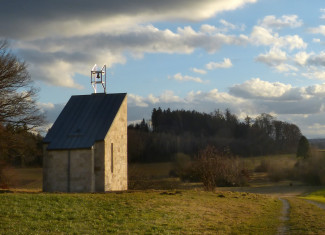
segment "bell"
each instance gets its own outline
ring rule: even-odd
[[[100,79],[100,76],[98,72],[96,78],[99,79]]]

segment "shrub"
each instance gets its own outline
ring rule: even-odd
[[[241,162],[237,159],[233,157],[221,154],[217,151],[215,147],[209,146],[203,150],[199,152],[195,167],[195,170],[203,183],[205,190],[211,191],[218,186],[241,186],[247,184],[248,173],[242,166]]]
[[[195,164],[189,155],[182,153],[178,153],[174,155],[174,161],[175,167],[173,171],[171,173],[170,171],[170,176],[179,177],[182,181],[193,182],[198,182],[201,180],[200,179],[195,169]]]
[[[303,181],[309,184],[316,185],[325,185],[325,158],[324,153],[317,151],[313,151],[310,157],[306,159],[298,159],[294,169],[294,175],[296,179]]]

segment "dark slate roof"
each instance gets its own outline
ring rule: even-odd
[[[104,139],[127,93],[111,94],[106,94],[102,93],[102,94],[72,96],[47,134],[43,141],[45,143],[49,144],[47,148],[49,150],[83,149],[91,148],[96,141],[100,141]]]

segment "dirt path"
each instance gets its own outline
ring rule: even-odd
[[[318,202],[310,200],[305,200],[308,202],[314,205],[315,205],[320,208],[325,210],[325,204],[323,203]]]
[[[281,224],[278,228],[278,232],[277,233],[278,235],[287,234],[288,230],[289,232],[289,226],[288,228],[287,222],[289,219],[289,215],[290,205],[287,199],[281,198],[278,199],[282,201],[283,205],[282,212],[282,214],[280,218]]]

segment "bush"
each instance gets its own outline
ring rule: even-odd
[[[212,146],[208,146],[203,150],[199,152],[195,167],[195,171],[200,178],[203,183],[205,190],[211,191],[218,186],[242,186],[247,184],[248,177],[248,173],[242,166],[241,162],[237,159],[233,157],[228,156],[221,154]]]
[[[170,172],[170,176],[173,177],[179,177],[182,181],[191,182],[198,182],[201,180],[200,179],[196,171],[195,170],[195,164],[189,155],[182,153],[178,153],[174,155],[174,163],[175,165],[174,170]]]
[[[325,185],[325,157],[323,152],[316,151],[314,150],[309,158],[305,159],[298,159],[294,169],[294,175],[296,179],[303,181],[306,183],[314,185]]]

